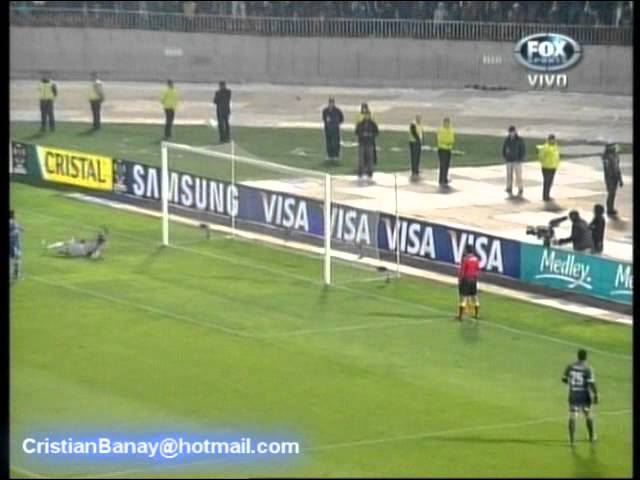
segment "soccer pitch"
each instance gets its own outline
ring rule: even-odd
[[[69,199],[62,191],[11,183],[11,203],[24,230],[23,249],[25,278],[11,286],[11,387],[10,410],[12,475],[19,476],[197,476],[340,476],[585,477],[630,476],[632,471],[632,329],[483,292],[480,323],[454,321],[457,293],[454,287],[406,276],[390,282],[360,282],[323,288],[320,262],[299,253],[218,235],[186,247],[160,247],[160,220]],[[302,454],[280,463],[222,464],[213,460],[190,465],[170,464],[142,467],[81,464],[42,467],[20,452],[21,440],[28,432],[80,428],[101,429],[109,431],[197,427],[212,432],[221,430],[290,432],[290,440],[299,441]],[[588,349],[602,399],[595,409],[599,443],[589,445],[582,419],[578,424],[578,444],[573,450],[566,444],[567,392],[559,377],[580,346]],[[93,234],[100,225],[108,225],[111,235],[105,258],[96,262],[43,256],[41,242]]]

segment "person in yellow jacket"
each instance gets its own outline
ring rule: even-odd
[[[560,162],[560,155],[555,135],[550,133],[546,142],[542,145],[537,145],[538,153],[538,159],[541,165],[543,180],[543,201],[551,201],[550,193],[555,175]]]
[[[43,77],[38,87],[40,104],[41,122],[41,132],[45,132],[47,123],[51,132],[55,132],[54,102],[57,96],[57,85],[47,77]]]
[[[449,182],[448,173],[451,161],[451,154],[455,139],[454,132],[450,124],[450,118],[444,118],[442,127],[439,128],[436,133],[437,149],[439,161],[439,186],[448,188]]]
[[[165,113],[165,120],[164,139],[167,140],[171,138],[172,134],[172,128],[178,101],[178,95],[177,91],[174,87],[174,84],[172,80],[167,80],[167,85],[160,98],[161,103]]]
[[[101,126],[101,107],[105,97],[102,83],[95,72],[92,76],[92,83],[89,90],[89,101],[92,113],[93,123],[93,130],[98,130]]]
[[[421,150],[423,142],[423,130],[421,122],[421,115],[416,115],[414,121],[410,124],[409,131],[409,141],[411,165],[411,181],[417,181],[419,177]]]

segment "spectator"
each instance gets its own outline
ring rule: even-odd
[[[433,21],[436,22],[442,22],[446,20],[447,18],[447,10],[446,10],[444,2],[438,2],[438,3],[437,7],[433,13]]]
[[[455,2],[450,2],[450,6],[447,10],[447,18],[445,19],[452,21],[460,21],[461,19],[460,2],[456,2],[454,1]]]
[[[193,19],[196,13],[197,5],[195,1],[187,1],[183,3],[183,14],[189,19]]]
[[[624,2],[622,9],[620,21],[620,27],[631,27],[633,22],[632,21],[633,18],[632,3],[631,1],[627,2]]]
[[[590,2],[591,8],[597,13],[600,24],[605,25],[613,25],[614,18],[615,12],[615,3],[610,1],[603,1],[594,1]]]
[[[501,22],[505,19],[502,10],[502,4],[498,1],[490,1],[492,2],[487,2],[484,16],[484,20],[488,22]]]
[[[240,17],[242,18],[246,17],[246,5],[244,1],[232,1],[231,4],[231,8],[232,16],[236,17]]]
[[[476,21],[477,19],[476,17],[477,13],[474,7],[474,4],[478,4],[479,2],[466,1],[462,1],[460,9],[460,16],[462,21]]]
[[[512,5],[511,9],[507,12],[507,19],[509,23],[524,23],[526,17],[523,10],[518,2],[517,2]]]
[[[580,1],[569,0],[561,4],[566,6],[566,14],[563,19],[561,23],[565,23],[572,25],[578,24],[580,21],[580,17],[582,9],[582,2]]]
[[[528,1],[524,4],[526,8],[526,23],[537,23],[540,19],[540,13],[543,9],[543,3],[545,2],[539,1]]]
[[[595,11],[591,5],[591,2],[587,1],[581,14],[579,18],[580,24],[585,25],[592,26],[596,26],[600,24],[599,16],[597,11]]]
[[[551,7],[548,11],[545,18],[544,22],[548,24],[558,24],[562,23],[562,14],[559,3],[558,1],[553,1]]]
[[[412,3],[414,2],[404,1],[399,1],[398,4],[398,15],[400,19],[410,19],[412,15]]]

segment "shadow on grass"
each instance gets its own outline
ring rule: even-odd
[[[99,131],[95,129],[91,127],[91,128],[83,130],[77,133],[78,136],[89,136],[94,134],[98,132]]]
[[[149,253],[138,265],[132,272],[139,274],[143,274],[147,273],[150,267],[154,264],[156,260],[162,253],[166,251],[168,247],[162,245],[158,245],[154,247],[150,247]]]
[[[544,205],[543,210],[549,212],[555,213],[560,212],[564,210],[564,207],[563,207],[555,201],[551,200],[544,203]]]
[[[23,138],[24,141],[34,140],[43,138],[48,134],[45,132],[39,131]]]
[[[474,320],[470,320],[463,317],[463,321],[458,323],[460,324],[459,332],[460,336],[464,342],[469,344],[473,344],[477,343],[480,339],[479,321]]]

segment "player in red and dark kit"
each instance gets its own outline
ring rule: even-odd
[[[462,321],[462,316],[466,306],[468,305],[469,301],[473,300],[474,308],[474,318],[478,320],[479,312],[479,302],[477,292],[477,282],[480,270],[479,258],[474,254],[473,246],[467,245],[465,248],[464,255],[461,262],[459,272],[459,289],[460,303],[458,309],[457,319]]]

